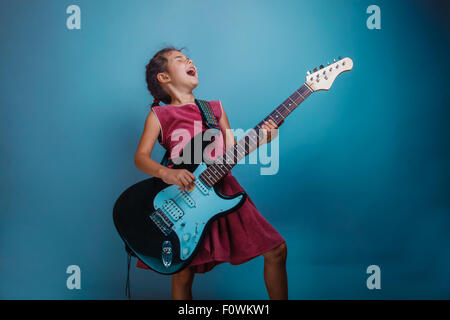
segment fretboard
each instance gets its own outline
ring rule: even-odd
[[[228,148],[224,154],[219,157],[204,171],[200,175],[200,177],[204,183],[211,187],[219,181],[242,159],[255,150],[260,146],[259,142],[262,137],[261,128],[265,121],[272,120],[278,125],[310,95],[313,91],[305,84],[304,84],[284,101],[283,103],[276,108],[266,117],[251,130],[250,130],[232,147]]]

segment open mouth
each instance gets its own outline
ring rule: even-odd
[[[195,68],[190,68],[187,70],[187,74],[190,76],[196,77],[194,76],[196,76],[196,72]]]

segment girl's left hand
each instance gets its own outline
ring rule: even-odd
[[[261,126],[263,134],[262,143],[260,144],[268,143],[274,139],[275,139],[278,134],[278,127],[274,121],[270,119],[269,121],[265,121],[263,125]],[[280,123],[280,126],[284,121],[283,119]]]

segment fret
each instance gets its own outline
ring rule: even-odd
[[[295,104],[297,104],[297,102],[296,102],[289,97],[288,99],[289,99]]]
[[[246,144],[247,142],[250,143],[246,145],[249,147],[249,151],[250,149],[250,147],[255,145],[258,143],[255,141],[251,139],[253,138],[249,135],[246,135],[245,137],[244,135],[244,139],[248,138],[248,140],[246,140]],[[251,144],[253,145],[248,145]]]
[[[215,178],[219,177],[215,174],[219,174],[220,175],[217,171],[216,169],[215,171],[215,167],[214,164],[211,166],[212,170],[211,168],[211,173],[214,174],[214,178]]]
[[[203,173],[199,175],[199,179],[200,178],[202,183],[206,185],[209,185],[209,182],[207,182],[205,177],[203,175]]]
[[[216,182],[218,181],[224,176],[220,174],[218,175],[214,175],[214,181],[213,179],[214,183],[218,183]],[[214,169],[216,166],[211,167]]]
[[[240,147],[243,149],[243,155],[241,159],[247,155],[249,153],[246,151],[249,151],[249,145],[248,145],[246,140],[244,140],[243,144],[244,145]]]
[[[242,159],[246,157],[250,152],[250,148],[251,149],[249,145],[246,143],[244,143],[246,147],[245,149],[244,147],[244,151],[243,153],[240,157],[237,162],[238,162]]]
[[[283,105],[281,105],[276,109],[280,110],[281,115],[282,113],[283,119],[286,118],[289,114],[289,112],[287,112],[285,106]]]
[[[235,157],[234,150],[234,146],[231,150],[226,153],[227,157],[226,156],[226,161],[224,161],[228,164],[226,165],[233,165],[234,163]],[[233,154],[228,154],[231,152],[233,152]],[[231,164],[230,162],[231,160]]]
[[[251,144],[252,145],[246,144],[248,147],[248,152],[249,150],[248,154],[246,151],[246,155],[247,155],[251,152],[250,150],[252,146],[256,146],[258,145],[257,141],[253,139],[253,138],[249,135],[248,135],[243,138],[248,137],[249,139],[249,141]]]
[[[233,161],[237,159],[238,157],[239,156],[240,156],[239,150],[237,148],[239,141],[238,143],[234,145],[233,150]]]
[[[239,153],[240,152],[239,148],[243,148],[241,149],[244,153],[245,155],[245,148],[240,144],[242,140],[240,140],[236,145],[236,149]],[[245,144],[245,140],[243,143]],[[240,153],[239,155],[241,155]]]
[[[243,155],[236,149],[237,153],[237,156],[232,160],[234,160],[233,164],[237,164],[235,163],[239,162],[239,159],[242,158]]]
[[[214,176],[215,182],[219,181],[224,175],[218,172],[217,170],[217,166],[214,164],[212,167],[213,171],[215,175]]]
[[[215,183],[214,178],[215,180],[215,176],[214,176],[212,171],[210,169],[208,172],[208,177],[212,183]]]
[[[228,164],[224,164],[220,163],[218,165],[223,171],[225,175],[230,169],[230,167],[228,167]]]
[[[294,92],[291,96],[290,98],[292,102],[293,101],[295,106],[294,107],[294,108],[297,107],[300,102],[298,102],[302,100],[298,98],[300,97],[296,94],[298,92]]]
[[[275,123],[275,120],[271,117],[270,113],[265,119],[266,122],[267,120],[268,119],[273,120]]]
[[[225,151],[225,153],[216,160],[218,161],[215,161],[225,173],[230,169],[225,166],[227,166],[226,163],[227,151]]]
[[[229,160],[230,158],[229,151],[226,151],[222,159],[222,163],[224,163],[226,165],[230,165]]]
[[[297,94],[294,93],[293,96],[296,106],[302,102],[304,100],[301,95],[297,92],[296,92]]]
[[[280,124],[282,120],[283,119],[285,118],[281,116],[281,118],[280,120],[280,116],[277,114],[274,115],[275,119],[274,121],[278,126],[279,122]]]
[[[298,90],[296,90],[293,95],[294,96],[296,97],[295,100],[299,100],[300,101],[296,103],[301,103],[304,99],[305,101],[305,96]]]
[[[216,170],[215,169],[215,165],[213,164],[210,168],[210,172],[213,176],[212,179],[213,177],[213,181],[214,183],[218,181],[220,179],[217,179],[221,176],[216,174],[218,174]]]
[[[232,160],[231,165],[233,165],[234,166],[238,161],[237,162],[238,156],[237,152],[238,154],[238,152],[235,147],[235,145],[232,150],[233,154],[232,152],[232,158],[231,158]]]
[[[252,140],[254,144],[257,144],[257,141],[255,140],[253,140],[255,138],[249,135],[248,136],[251,140],[252,138]]]
[[[295,109],[295,105],[294,108],[291,109],[291,104],[287,105],[284,103],[283,102],[283,106],[288,110],[288,114],[289,114]]]
[[[247,136],[245,137],[246,141],[247,150],[246,155],[248,155],[257,144],[258,143],[255,143],[250,136]]]
[[[226,174],[226,171],[222,170],[222,169],[218,164],[217,166],[215,162],[214,165],[216,165],[216,167],[217,167],[219,172],[221,173],[219,174]]]
[[[309,90],[311,94],[313,91],[309,86],[309,85],[305,83],[303,86]]]
[[[222,164],[221,163],[221,158],[217,158],[214,163],[213,165],[214,165],[221,171],[221,175],[222,174],[226,173],[226,170],[224,169]]]
[[[228,171],[226,167],[220,163],[215,163],[215,165],[216,165],[218,169],[220,169],[222,173],[220,174],[226,175]]]
[[[248,154],[247,152],[248,148],[249,147],[245,138],[245,135],[239,142],[235,144],[235,148],[238,153],[238,155],[241,157],[236,161],[238,162]]]
[[[297,92],[303,99],[304,101],[305,98],[301,93],[297,91]]]
[[[303,100],[304,102],[305,98],[303,94],[299,91],[297,89],[294,94],[296,97],[297,104],[300,104]]]
[[[210,174],[211,186],[212,186],[218,181],[214,179],[216,178],[215,177]]]
[[[207,173],[207,170],[205,170],[201,175],[200,173],[200,177],[206,185],[211,186],[213,185],[212,181],[210,181],[210,180],[205,173]]]
[[[277,109],[273,110],[276,112],[284,119],[283,115],[279,112],[278,111]]]
[[[224,171],[225,175],[230,169],[227,164],[216,164]],[[222,168],[225,167],[225,169]]]

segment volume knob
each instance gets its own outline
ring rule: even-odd
[[[185,248],[182,250],[183,256],[187,256],[189,253],[189,249],[187,248]]]
[[[185,242],[186,240],[186,242],[190,240],[190,234],[188,233],[184,233],[182,237]]]

